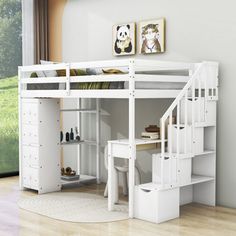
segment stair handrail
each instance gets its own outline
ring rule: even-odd
[[[195,97],[194,93],[195,87],[195,83],[199,77],[198,77],[202,70],[204,63],[205,62],[202,63],[197,65],[197,67],[193,74],[191,76],[189,80],[175,99],[169,107],[161,118],[160,121],[161,141],[161,184],[163,188],[164,186],[164,172],[163,174],[164,167],[165,147],[166,142],[164,141],[166,140],[165,135],[165,128],[166,130],[165,124],[168,118],[170,119],[170,125],[172,125],[172,114],[175,108],[179,109],[178,104],[179,106],[180,102],[184,97],[190,88],[192,87],[192,96]],[[177,117],[177,126],[179,126],[179,124],[180,126],[178,114]],[[178,142],[177,144],[177,158],[179,154],[178,146]],[[192,116],[192,122],[194,125],[194,119]],[[169,187],[174,187],[172,183]],[[192,111],[194,115],[194,106]],[[179,133],[177,130],[177,135],[178,137]],[[205,91],[206,89],[206,82],[205,84]],[[180,111],[176,112],[179,113],[179,112]],[[170,174],[171,176],[171,171]]]

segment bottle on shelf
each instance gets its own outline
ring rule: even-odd
[[[70,136],[69,132],[66,132],[66,141],[69,142],[70,140]]]
[[[78,132],[78,128],[76,127],[75,126],[75,130],[76,138],[74,138],[78,141],[80,141],[80,137]]]
[[[64,141],[63,140],[63,132],[61,130],[60,135],[60,142]]]
[[[72,129],[71,127],[70,137],[70,141],[73,141],[74,139],[73,127]]]

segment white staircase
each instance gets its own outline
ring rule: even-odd
[[[161,153],[153,155],[152,183],[137,186],[135,190],[135,217],[153,222],[158,223],[175,218],[179,216],[179,206],[193,202],[196,202],[213,206],[215,205],[215,196],[216,144],[216,102],[218,99],[218,64],[210,62],[199,63],[190,78],[184,87],[167,110],[160,120],[161,134]],[[144,199],[148,199],[147,205],[143,206]]]
[[[206,135],[205,127],[214,127],[216,124],[216,100],[218,100],[218,80],[217,75],[218,65],[215,63],[204,62],[199,64],[190,79],[165,113],[160,120],[161,132],[160,177],[162,188],[171,188],[182,185],[181,176],[181,166],[185,159],[191,158],[195,156],[200,155],[213,150],[205,150],[204,136]],[[169,175],[167,179],[167,171],[165,171],[165,162],[169,162]],[[165,141],[167,138],[167,146]]]

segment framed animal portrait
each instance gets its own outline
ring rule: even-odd
[[[135,23],[129,23],[125,24],[113,25],[113,41],[112,45],[113,49],[113,55],[116,56],[127,55],[131,55],[135,54]]]
[[[139,53],[144,54],[161,53],[165,52],[165,18],[155,20],[145,21],[139,23]]]

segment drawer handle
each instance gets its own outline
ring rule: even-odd
[[[140,189],[143,191],[147,193],[151,192],[151,190],[144,189]]]

